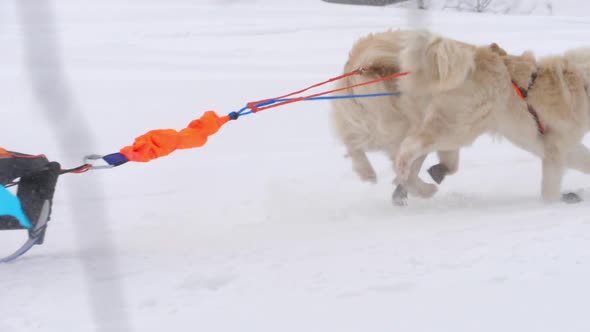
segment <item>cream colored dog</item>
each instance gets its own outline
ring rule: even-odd
[[[407,111],[400,110],[399,96],[350,99],[337,99],[332,101],[331,123],[337,137],[345,146],[355,171],[363,181],[377,182],[377,176],[365,152],[376,151],[384,152],[393,162],[397,154],[399,145],[406,137],[412,122],[422,121],[414,109],[423,108],[425,102],[419,98],[406,103]],[[344,68],[344,73],[363,68],[363,74],[351,76],[337,82],[337,88],[349,86],[403,71],[398,63],[402,39],[411,39],[419,33],[412,31],[386,31],[369,35],[360,39],[353,45]],[[417,176],[425,156],[414,158],[404,181],[404,187],[411,194],[427,198],[432,196],[437,190],[436,185],[424,182]],[[453,174],[458,168],[458,152],[439,149],[439,164],[430,169],[431,174],[439,184],[446,174]],[[398,78],[342,91],[340,94],[364,94],[397,91]],[[395,204],[405,204],[405,189],[398,185],[393,197]]]
[[[401,110],[414,107],[421,119],[418,125],[413,125],[399,149],[395,164],[401,183],[411,182],[412,164],[432,151],[457,150],[471,143],[484,132],[501,134],[516,145],[541,157],[543,173],[541,188],[542,199],[546,202],[554,202],[560,199],[561,182],[565,166],[590,173],[590,152],[580,141],[589,128],[590,115],[588,87],[590,83],[590,49],[576,49],[559,56],[547,57],[537,61],[531,53],[526,52],[520,56],[501,55],[488,47],[477,47],[422,31],[400,41],[400,65],[412,73],[398,81]],[[429,101],[421,108],[416,110],[415,98],[422,98]],[[579,197],[571,193],[563,197],[568,201],[579,201]],[[519,96],[512,82],[523,90],[525,99]]]

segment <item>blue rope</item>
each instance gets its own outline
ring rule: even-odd
[[[323,100],[344,99],[367,98],[371,97],[392,96],[398,96],[402,93],[398,92],[393,92],[389,93],[382,93],[364,94],[348,95],[326,96],[321,96],[304,99],[306,101]],[[292,100],[297,98],[282,98],[280,99],[271,99],[267,101],[256,104],[256,107],[262,107],[281,102]],[[232,115],[242,116],[254,113],[249,106],[245,106],[237,112],[232,112]]]

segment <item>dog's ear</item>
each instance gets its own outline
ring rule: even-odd
[[[507,54],[507,52],[496,43],[494,42],[489,46],[491,51],[501,56],[506,56]]]
[[[526,60],[534,61],[536,60],[535,57],[534,53],[531,51],[524,51],[521,56]]]

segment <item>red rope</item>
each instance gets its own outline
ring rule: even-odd
[[[8,155],[11,157],[15,158],[28,159],[45,158],[46,156],[42,154],[36,155],[32,155],[22,154],[18,153],[8,152]]]
[[[357,84],[310,95],[296,98],[262,107],[257,107],[256,105],[270,101],[274,99],[280,99],[304,92],[316,87],[338,80],[351,76],[363,73],[364,70],[361,68],[330,79],[310,86],[307,88],[271,99],[266,99],[248,103],[247,105],[253,112],[257,112],[275,107],[293,103],[324,95],[361,86],[372,84],[396,78],[408,75],[411,72],[401,72]]]

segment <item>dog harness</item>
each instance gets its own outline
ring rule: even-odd
[[[28,240],[10,256],[0,258],[0,263],[8,262],[13,260],[25,253],[34,246],[43,244],[46,230],[50,216],[55,188],[59,175],[74,170],[61,170],[60,164],[56,162],[51,162],[43,155],[31,155],[9,151],[0,148],[0,182],[2,186],[0,197],[0,230],[28,230]],[[5,188],[14,186],[17,188],[15,196]]]
[[[534,84],[539,73],[535,72],[531,76],[530,81],[529,79],[529,84],[526,90],[518,86],[514,80],[512,81],[512,85],[514,89],[521,99],[526,102],[528,111],[532,116],[536,123],[538,131],[541,135],[545,135],[545,126],[539,117],[538,113],[536,111],[533,106],[528,103],[527,99],[528,93]]]

